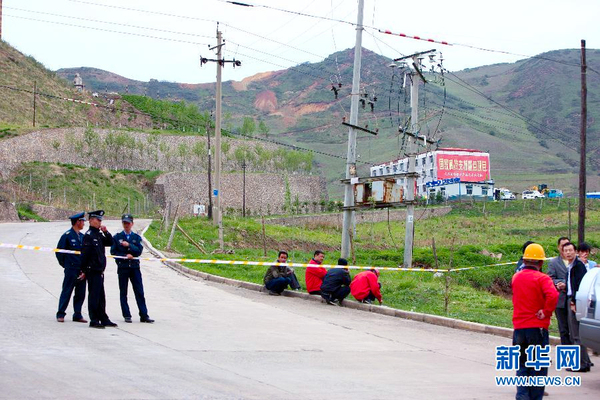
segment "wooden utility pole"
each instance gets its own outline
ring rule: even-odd
[[[245,158],[242,165],[243,173],[243,207],[242,214],[243,212],[243,217],[246,217],[246,165],[247,167],[246,163]]]
[[[587,92],[586,71],[587,67],[586,62],[586,44],[585,40],[581,40],[581,112],[580,135],[580,160],[579,183],[579,198],[578,221],[578,243],[584,242],[585,238],[586,197],[586,140],[587,118]]]
[[[349,180],[357,176],[356,165],[356,131],[354,127],[358,125],[358,109],[359,101],[362,43],[363,20],[364,0],[359,0],[356,31],[356,39],[354,55],[353,78],[351,97],[350,125],[348,136],[348,148],[346,170],[346,179]],[[348,258],[351,245],[351,238],[354,233],[355,227],[355,211],[348,208],[354,206],[354,192],[352,182],[347,182],[345,186],[343,221],[341,252],[341,258]]]
[[[34,128],[36,125],[36,97],[37,87],[37,83],[38,82],[34,81],[33,98],[33,119],[32,123]]]

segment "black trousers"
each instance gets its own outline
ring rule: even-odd
[[[90,320],[90,324],[104,323],[110,320],[107,315],[105,310],[106,304],[104,285],[104,276],[102,272],[92,271],[86,274],[88,285],[88,308]]]
[[[131,281],[132,287],[138,308],[140,318],[148,318],[148,312],[145,299],[141,271],[139,268],[123,268],[118,270],[118,275],[120,294],[120,301],[123,317],[127,318],[131,318],[131,314],[127,299],[128,286],[128,282]]]
[[[569,324],[569,314],[570,310],[567,304],[565,304],[564,307],[559,308],[558,306],[555,310],[555,314],[557,319],[559,332],[561,340],[561,345],[569,345],[573,344],[570,333]]]
[[[321,293],[321,296],[326,300],[332,301],[333,300],[339,300],[341,303],[350,293],[350,287],[348,286],[342,286],[337,288],[331,293]]]
[[[86,281],[77,279],[81,272],[79,269],[71,268],[65,268],[61,294],[59,300],[58,310],[56,316],[58,318],[64,318],[66,314],[66,310],[69,304],[72,293],[75,292],[73,299],[73,307],[74,311],[73,316],[74,320],[82,319],[83,317],[81,312],[83,303],[85,299],[85,295]]]

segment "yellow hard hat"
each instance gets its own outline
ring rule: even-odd
[[[543,248],[540,244],[534,243],[533,243],[526,247],[523,257],[524,260],[544,260],[546,259],[545,252]]]

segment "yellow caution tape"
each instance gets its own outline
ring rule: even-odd
[[[263,261],[242,261],[226,260],[204,259],[175,258],[136,257],[132,259],[143,261],[173,262],[207,264],[228,265],[267,266],[309,267],[338,268],[365,270],[377,269],[381,271],[397,271],[445,273],[448,272],[456,272],[481,268],[512,265],[517,264],[517,262],[509,262],[468,267],[444,269],[411,268],[397,267],[358,266],[353,265],[345,266],[330,264],[320,264],[322,265],[303,263],[282,263]],[[34,246],[0,243],[0,248],[8,248],[72,254],[81,254],[81,251]],[[126,257],[109,255],[108,257],[115,259],[129,259]]]

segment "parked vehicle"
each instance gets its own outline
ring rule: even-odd
[[[546,194],[545,194],[547,198],[563,198],[563,194],[562,190],[556,189],[551,189],[549,190],[548,190]]]
[[[537,190],[527,190],[522,192],[522,199],[530,199],[543,198],[544,196]]]
[[[582,344],[596,351],[600,352],[600,307],[598,307],[598,301],[600,297],[600,267],[593,267],[585,275],[576,294],[576,317],[580,322],[579,333]]]
[[[516,196],[509,190],[505,188],[501,188],[499,194],[500,201],[501,200],[515,200],[516,198]]]

